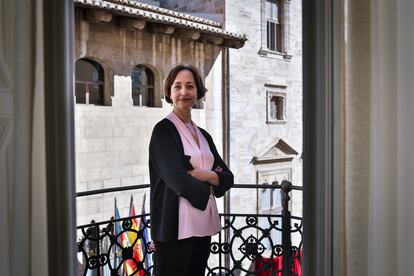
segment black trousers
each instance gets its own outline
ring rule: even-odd
[[[159,242],[155,241],[156,251],[154,254],[154,276],[204,276],[210,252],[210,248],[211,236],[206,237],[193,237],[173,242]]]

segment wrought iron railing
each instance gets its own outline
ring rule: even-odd
[[[250,185],[242,184],[233,186],[237,188],[280,189],[282,198],[282,214],[220,214],[223,230],[213,237],[210,249],[211,253],[207,270],[207,275],[273,275],[278,276],[301,275],[302,241],[302,217],[291,216],[289,209],[290,190],[302,190],[302,187],[292,186],[290,182],[284,180],[281,185]],[[83,259],[80,268],[80,275],[94,275],[101,276],[126,275],[124,269],[126,263],[131,269],[128,275],[152,275],[153,270],[151,242],[146,234],[150,227],[149,213],[136,216],[123,218],[78,226],[77,228],[81,237],[78,243],[78,250]],[[134,186],[77,193],[78,197],[109,192],[149,187],[149,185]],[[142,221],[141,228],[137,229],[133,227],[133,218]],[[291,238],[293,234],[299,237],[298,241],[293,246]],[[136,246],[141,248],[139,257],[133,252]],[[129,243],[125,243],[121,238],[129,235]],[[117,232],[116,225],[122,225]]]

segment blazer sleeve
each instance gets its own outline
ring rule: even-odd
[[[213,186],[214,191],[214,195],[217,197],[222,197],[225,193],[227,191],[233,186],[234,182],[234,176],[219,154],[212,138],[208,133],[207,131],[203,130],[203,132],[208,141],[210,148],[211,151],[214,157],[214,162],[212,170],[216,172],[219,178],[219,185],[217,186]],[[216,169],[219,167],[222,169],[218,171]]]
[[[171,189],[176,195],[187,199],[192,205],[194,207],[201,210],[205,210],[206,208],[209,196],[209,187],[208,183],[197,180],[187,173],[182,155],[180,154],[176,140],[170,127],[165,124],[157,124],[154,128],[150,142],[149,151],[149,158],[155,171],[163,181],[167,187]]]

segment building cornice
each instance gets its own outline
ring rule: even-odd
[[[200,32],[200,36],[194,35],[195,40],[211,43],[224,47],[235,48],[239,48],[243,47],[246,40],[246,35],[242,34],[238,34],[224,30],[219,22],[214,21],[175,11],[129,0],[74,0],[75,6],[87,9],[98,10],[113,14],[114,15],[127,18],[135,18],[138,20],[144,20],[149,23],[167,26],[171,26],[169,35],[173,35],[175,32],[180,33],[184,30],[188,30]]]

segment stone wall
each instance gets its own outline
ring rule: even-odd
[[[271,183],[276,180],[280,182],[285,178],[291,181],[294,185],[302,186],[302,96],[301,1],[287,1],[290,5],[290,15],[288,45],[288,53],[291,57],[281,54],[262,54],[265,47],[266,25],[262,24],[264,0],[226,0],[225,5],[225,25],[227,30],[239,33],[245,33],[248,39],[243,48],[237,50],[229,49],[230,75],[230,166],[235,175],[235,182],[242,184]],[[232,189],[230,200],[230,213],[279,213],[282,207],[278,206],[271,209],[265,209],[266,204],[264,199],[266,194],[262,189]],[[267,163],[263,165],[252,165],[252,157],[257,157],[271,146],[280,137],[298,153],[292,161]],[[267,91],[284,92],[286,97],[285,121],[273,124],[267,123]],[[292,192],[290,206],[293,214],[301,216],[302,212],[302,192]],[[263,233],[255,229],[243,233],[244,237],[250,235],[261,237]],[[272,197],[273,202],[278,202],[279,191],[274,192],[268,191],[267,195]],[[281,243],[281,232],[271,236],[274,242]],[[294,235],[291,242],[297,246],[300,241],[300,235]],[[258,224],[262,227],[269,227],[267,220],[259,220]],[[241,265],[247,269],[251,263],[245,259]],[[267,245],[267,238],[262,242]],[[238,248],[237,242],[233,247]],[[241,254],[236,254],[238,259]]]

